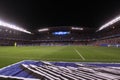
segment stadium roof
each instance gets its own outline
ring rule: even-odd
[[[83,27],[98,28],[111,20],[120,14],[120,1],[118,0],[103,1],[99,0],[95,1],[93,0],[87,1],[89,0],[80,1],[80,2],[76,0],[72,1],[55,1],[47,0],[43,1],[35,0],[37,1],[31,0],[0,0],[0,19],[4,20],[8,22],[17,24],[18,25],[23,27],[29,31],[33,30],[34,29],[39,29],[44,26],[46,27],[47,26],[49,27],[54,26],[78,26]]]

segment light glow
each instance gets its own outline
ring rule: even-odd
[[[5,27],[9,28],[23,32],[30,34],[32,33],[28,31],[15,25],[11,24],[8,23],[0,20],[0,27]]]
[[[115,23],[119,21],[120,21],[120,16],[119,16],[115,18],[104,25],[99,28],[98,31],[99,31]]]
[[[83,28],[75,27],[70,28],[73,30],[83,30]]]
[[[46,28],[42,28],[44,29],[38,29],[39,32],[48,31],[50,29]]]
[[[54,32],[51,34],[56,35],[67,35],[71,33],[67,31],[57,31],[59,32]]]

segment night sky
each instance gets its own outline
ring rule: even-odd
[[[101,26],[112,19],[119,15],[120,15],[120,0],[99,0],[94,1],[92,0],[71,0],[33,0],[0,0],[0,20],[3,20],[7,22],[12,23],[30,30],[38,29],[45,26],[45,27],[52,26],[59,26],[57,27],[64,26],[79,26],[84,27],[97,28]]]

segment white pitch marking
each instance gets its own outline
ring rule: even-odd
[[[78,50],[74,48],[74,49],[78,55],[83,59],[81,60],[85,60],[85,59],[82,55]]]

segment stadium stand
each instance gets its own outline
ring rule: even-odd
[[[97,37],[99,37],[95,40],[97,41],[93,41],[93,44],[99,46],[105,46],[109,47],[112,46],[116,47],[120,47],[120,28],[118,24],[116,26],[115,24],[99,32],[97,32]]]
[[[27,34],[22,32],[7,28],[1,27],[0,30],[0,45],[3,46],[13,46],[15,42],[16,42],[18,46],[36,46],[45,45],[49,46],[56,45],[61,45],[59,46],[64,45],[89,45],[106,46],[114,46],[119,47],[120,43],[120,28],[118,23],[116,24],[115,24],[101,31],[95,32],[96,29],[94,28],[89,28],[83,27],[83,30],[73,30],[72,31],[71,26],[67,26],[53,27],[49,27],[49,30],[48,31],[38,32],[36,30],[32,32],[35,34],[30,35],[32,34]],[[65,35],[55,35],[52,33],[56,32],[60,32],[58,31],[69,32],[69,34]]]
[[[27,43],[25,44],[30,43],[30,39],[32,39],[32,36],[29,34],[28,34],[18,31],[8,28],[4,27],[1,27],[0,30],[0,46],[14,46],[15,41],[16,42],[19,44]]]

